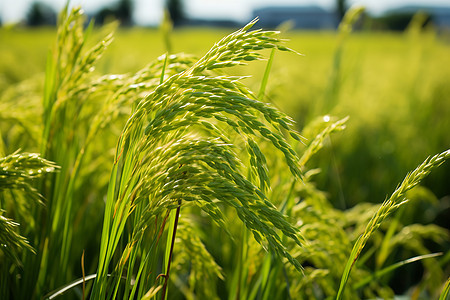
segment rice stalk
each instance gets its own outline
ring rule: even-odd
[[[383,202],[381,206],[368,223],[364,232],[358,239],[353,247],[350,257],[349,257],[342,276],[340,286],[337,295],[337,299],[341,299],[345,287],[352,269],[359,257],[365,245],[371,236],[379,227],[382,222],[393,212],[399,207],[407,202],[405,196],[406,192],[414,187],[434,169],[436,168],[446,161],[450,156],[450,149],[427,159],[413,171],[407,175],[401,184],[400,184],[389,198]]]
[[[35,249],[31,246],[26,238],[17,233],[16,227],[20,225],[12,220],[2,215],[6,212],[4,210],[0,210],[1,215],[0,216],[0,244],[2,253],[7,257],[7,259],[17,266],[21,266],[22,265],[19,258],[19,254],[18,254],[21,249],[25,249],[34,253],[35,253]],[[1,264],[5,264],[4,262]]]
[[[33,181],[50,173],[56,172],[58,168],[54,163],[44,159],[37,154],[33,153],[21,153],[18,151],[5,157],[0,158],[0,255],[2,258],[0,265],[0,270],[2,275],[11,274],[16,275],[20,274],[24,267],[27,267],[24,257],[28,254],[34,256],[38,250],[39,244],[35,244],[35,239],[28,239],[28,233],[32,230],[35,225],[35,220],[29,214],[29,210],[35,206],[42,206],[43,202],[42,197],[33,185]],[[3,297],[9,298],[15,296],[13,287],[17,284],[13,276],[1,276],[0,284]]]
[[[146,97],[140,101],[124,128],[118,144],[108,192],[97,276],[93,291],[93,298],[103,299],[113,296],[107,290],[107,272],[120,243],[124,236],[125,225],[129,222],[133,229],[126,247],[132,253],[137,251],[147,243],[141,238],[154,222],[161,219],[167,211],[182,208],[188,203],[194,204],[226,230],[224,217],[218,203],[234,208],[238,216],[261,245],[285,258],[300,270],[300,266],[285,249],[275,228],[300,245],[302,239],[297,231],[273,205],[264,194],[269,185],[267,172],[263,168],[265,157],[253,138],[269,140],[283,155],[293,175],[300,179],[301,173],[298,166],[298,156],[286,140],[283,131],[287,131],[293,138],[300,139],[298,134],[292,129],[292,120],[274,108],[257,100],[253,95],[240,81],[240,77],[214,75],[209,71],[241,64],[263,58],[257,51],[268,48],[287,50],[276,37],[277,32],[247,31],[257,21],[252,21],[249,25],[219,41],[208,53],[189,68],[168,78]],[[260,187],[243,175],[244,168],[235,153],[235,147],[229,141],[233,134],[246,145],[245,149],[250,159],[250,167]],[[128,254],[122,251],[121,260],[128,263],[129,270],[135,267]],[[115,271],[119,277],[121,266]],[[142,282],[135,279],[135,287]],[[135,217],[134,212],[141,212]],[[154,237],[152,244],[156,247]]]
[[[38,178],[47,173],[51,173],[56,171],[58,167],[53,163],[44,159],[39,155],[34,153],[21,153],[18,151],[5,157],[0,158],[0,191],[7,189],[21,189],[28,193],[34,199],[39,200],[40,196],[30,183],[31,179]]]

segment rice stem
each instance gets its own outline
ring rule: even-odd
[[[164,284],[163,286],[161,300],[165,300],[167,296],[166,290],[167,292],[167,288],[169,277],[170,269],[172,258],[177,229],[179,216],[181,207],[181,200],[178,200],[178,205],[176,211],[173,229],[169,256],[167,264],[167,269],[166,271]]]

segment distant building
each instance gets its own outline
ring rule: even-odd
[[[450,29],[450,6],[403,6],[388,11],[385,15],[404,14],[408,14],[412,15],[420,11],[425,13],[430,16],[431,21],[435,27],[439,30],[447,29],[446,30]]]
[[[338,19],[338,15],[334,12],[328,11],[318,6],[273,6],[269,7],[262,7],[253,11],[254,16],[259,18],[258,26],[269,28],[274,28],[286,21],[292,21],[295,28],[310,29],[333,29],[337,28],[339,20]]]

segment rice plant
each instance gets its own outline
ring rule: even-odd
[[[412,172],[407,175],[402,183],[397,188],[390,197],[390,198],[383,202],[383,203],[368,223],[364,232],[358,239],[354,245],[350,256],[345,267],[337,297],[337,299],[341,299],[343,291],[348,280],[351,270],[359,257],[365,245],[372,234],[378,229],[381,224],[391,213],[397,209],[407,201],[405,197],[406,192],[414,187],[434,169],[447,160],[450,156],[450,150],[448,150],[429,158],[428,158]]]
[[[445,247],[449,230],[433,225],[402,223],[402,218],[421,190],[413,188],[433,170],[449,158],[449,150],[428,159],[410,174],[381,206],[364,202],[345,210],[335,208],[329,194],[317,188],[315,178],[322,170],[317,169],[312,158],[331,143],[332,135],[342,135],[349,117],[319,116],[303,128],[269,102],[269,76],[278,52],[284,51],[295,57],[295,52],[285,46],[277,31],[251,30],[257,20],[220,40],[200,58],[184,54],[173,54],[166,20],[165,36],[167,52],[136,72],[127,74],[101,74],[95,67],[113,41],[114,23],[101,30],[104,36],[96,40],[93,25],[84,26],[85,19],[80,7],[69,12],[67,8],[60,14],[56,42],[48,57],[44,84],[39,88],[40,77],[32,78],[2,93],[0,103],[1,153],[0,164],[0,241],[2,254],[0,289],[2,299],[326,299],[394,298],[395,293],[387,279],[397,269],[420,261],[424,270],[423,280],[414,287],[414,293],[444,299],[449,290],[445,275],[449,254],[433,253],[428,241]],[[256,95],[244,84],[246,77],[231,75],[233,66],[247,67],[248,63],[265,59],[269,59]],[[357,11],[351,11],[341,27],[343,32]],[[405,251],[409,256],[399,261],[394,260],[396,251]],[[338,89],[340,82],[332,78]],[[30,154],[17,149],[40,153]]]
[[[21,153],[17,151],[7,156],[0,159],[0,241],[2,261],[0,265],[0,268],[3,275],[0,281],[1,293],[4,297],[14,297],[14,294],[10,294],[10,289],[15,289],[17,282],[14,281],[14,277],[19,275],[21,269],[27,267],[26,262],[23,257],[29,255],[36,255],[39,250],[33,247],[33,240],[30,241],[30,232],[35,225],[35,220],[29,215],[29,211],[43,206],[42,200],[42,196],[33,186],[33,182],[47,174],[55,172],[58,167],[53,163],[44,159],[37,154],[33,153]]]
[[[301,176],[296,153],[285,139],[283,129],[295,138],[300,139],[291,126],[292,120],[270,106],[257,100],[247,88],[241,84],[238,77],[215,75],[211,71],[240,64],[261,58],[258,50],[269,48],[287,50],[276,37],[276,32],[248,31],[255,21],[242,29],[222,39],[202,58],[184,71],[169,77],[139,103],[128,120],[120,137],[109,187],[103,228],[99,267],[93,290],[93,298],[117,297],[124,270],[128,270],[125,283],[124,298],[134,297],[136,292],[139,299],[159,276],[154,272],[149,271],[156,267],[154,259],[160,235],[165,229],[167,219],[171,225],[167,239],[165,264],[162,276],[164,280],[162,291],[164,297],[167,288],[174,242],[180,213],[186,205],[196,205],[218,225],[227,231],[226,222],[220,206],[234,207],[237,215],[261,245],[285,258],[300,271],[300,266],[285,249],[276,230],[281,232],[301,246],[301,235],[268,200],[264,193],[269,187],[269,178],[264,155],[254,139],[266,139],[283,153],[288,167],[297,178]],[[247,154],[248,167],[244,166],[235,152],[239,150],[235,145],[239,145]],[[109,280],[108,271],[117,250],[119,259]],[[141,272],[155,274],[150,278],[140,279]],[[133,230],[126,235],[124,231],[126,224]],[[138,277],[133,278],[131,270],[138,270]],[[151,239],[143,239],[147,234],[154,235]],[[122,243],[122,248],[116,249]]]

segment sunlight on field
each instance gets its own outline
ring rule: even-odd
[[[181,28],[164,37],[160,30],[147,28],[118,28],[111,43],[107,35],[112,28],[95,28],[84,44],[85,30],[80,12],[76,11],[55,40],[56,29],[0,28],[0,228],[1,258],[11,259],[1,266],[0,292],[17,299],[62,293],[66,284],[72,282],[73,299],[84,299],[86,274],[92,300],[123,295],[148,299],[165,294],[168,285],[169,299],[297,299],[326,299],[342,296],[348,299],[384,297],[417,294],[432,298],[440,294],[448,273],[448,212],[450,205],[450,163],[441,164],[450,157],[450,73],[450,46],[448,36],[439,35],[431,28],[411,28],[403,33],[358,31],[342,37],[335,32],[289,31],[277,35],[269,32],[228,35],[231,29]],[[165,56],[169,37],[173,55]],[[3,241],[17,241],[9,249]]]

